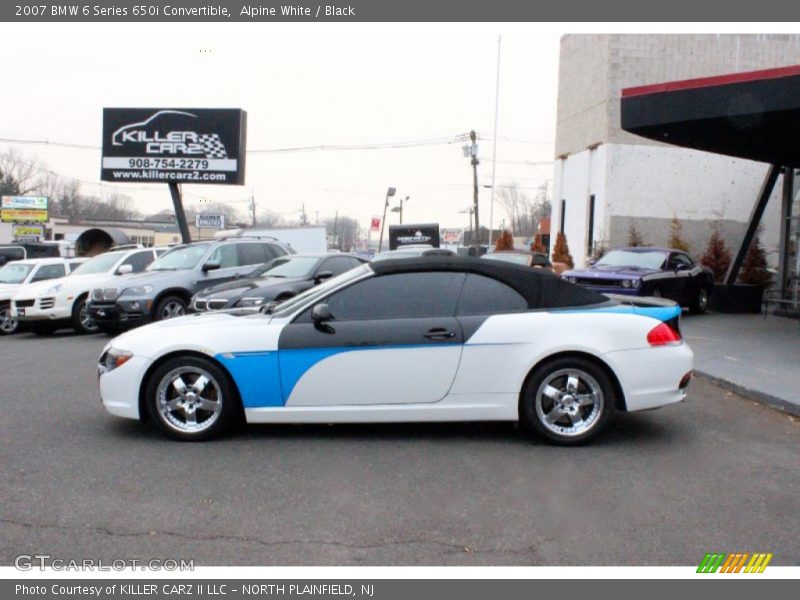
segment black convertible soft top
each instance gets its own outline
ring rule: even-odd
[[[371,263],[370,266],[377,276],[400,273],[440,271],[472,273],[489,277],[505,283],[516,290],[527,300],[529,308],[564,308],[589,305],[608,304],[609,300],[606,296],[580,286],[565,281],[550,273],[515,264],[468,257],[448,256],[431,256],[427,257],[390,260]]]

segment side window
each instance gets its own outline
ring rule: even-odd
[[[264,263],[271,259],[272,257],[266,253],[266,245],[259,243],[238,243],[239,255],[239,265],[255,265]]]
[[[334,318],[339,321],[379,319],[440,317],[454,315],[459,290],[463,282],[464,275],[460,273],[440,272],[428,272],[424,273],[406,273],[372,277],[357,283],[328,297],[326,301]]]
[[[238,266],[237,244],[226,244],[219,246],[213,251],[208,260],[210,262],[220,262],[220,269],[224,269]]]
[[[669,264],[669,268],[676,268],[680,266],[684,266],[689,267],[693,265],[693,262],[686,254],[676,253],[672,255]]]
[[[52,265],[45,265],[40,268],[31,280],[31,282],[42,281],[62,277],[66,274],[64,264],[54,264]]]
[[[125,265],[132,265],[134,273],[144,271],[147,266],[154,260],[154,256],[152,250],[147,250],[149,251],[135,253],[128,257],[120,266]]]
[[[330,271],[335,276],[345,272],[352,268],[350,260],[348,257],[334,257],[326,260],[323,263],[317,271],[319,272],[326,271]]]
[[[350,269],[355,268],[360,266],[365,263],[361,261],[356,258],[351,257],[349,258],[350,264]]]
[[[84,262],[80,261],[78,262],[70,262],[69,265],[69,271],[71,272],[78,268]]]
[[[263,243],[266,254],[268,260],[278,257],[283,256],[287,254],[286,250],[282,247],[276,244]]]
[[[545,267],[550,266],[550,262],[546,256],[538,254],[533,254],[531,262],[532,266],[538,266]]]
[[[519,312],[527,310],[528,304],[524,297],[511,287],[492,278],[468,273],[458,305],[457,315],[470,315]]]

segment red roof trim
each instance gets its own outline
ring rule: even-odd
[[[800,75],[800,65],[747,72],[729,74],[718,76],[699,78],[626,88],[622,90],[622,97],[630,97],[658,93],[707,87],[778,78]]]

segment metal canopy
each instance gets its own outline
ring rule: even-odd
[[[800,66],[788,67],[627,88],[622,91],[621,114],[622,129],[634,134],[673,145],[790,167],[800,167],[800,93]]]

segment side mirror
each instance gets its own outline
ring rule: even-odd
[[[325,303],[321,303],[316,305],[312,309],[311,316],[313,321],[318,324],[324,322],[333,320],[334,318],[330,311],[329,306]]]
[[[679,263],[675,266],[675,270],[676,272],[688,270],[689,269],[689,265],[683,263]]]
[[[208,261],[203,265],[202,270],[205,272],[207,272],[220,269],[221,265],[220,262],[216,261]]]
[[[330,271],[321,271],[316,274],[314,278],[315,283],[319,283],[324,280],[331,278],[334,274]]]
[[[124,264],[119,267],[117,271],[118,276],[119,275],[124,275],[129,274],[133,272],[133,266],[130,264]]]

